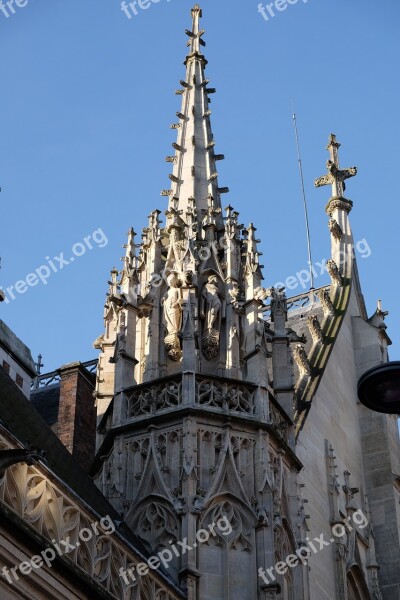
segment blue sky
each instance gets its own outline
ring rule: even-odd
[[[110,268],[119,263],[130,225],[140,232],[153,208],[166,209],[160,190],[169,187],[168,167],[163,158],[169,154],[175,131],[169,129],[181,102],[174,92],[184,74],[183,62],[186,51],[184,29],[190,26],[191,0],[161,0],[127,19],[118,0],[30,0],[7,17],[0,11],[1,89],[0,132],[0,254],[2,258],[0,285],[7,288],[46,264],[51,273],[46,281],[15,295],[15,300],[0,305],[0,316],[30,347],[34,356],[42,352],[47,372],[65,363],[97,357],[91,343],[103,331],[102,314]],[[355,241],[366,240],[370,252],[359,253],[358,263],[369,314],[374,311],[378,297],[390,313],[387,322],[393,342],[391,359],[400,359],[399,254],[398,144],[399,134],[399,28],[400,4],[395,0],[380,3],[369,0],[301,0],[266,21],[257,11],[257,1],[202,0],[209,75],[218,93],[212,97],[213,127],[217,152],[226,154],[226,161],[220,164],[220,184],[232,190],[224,199],[240,211],[243,223],[255,222],[260,240],[267,286],[286,278],[307,266],[304,222],[291,115],[291,98],[295,99],[309,206],[314,262],[329,257],[329,234],[324,209],[330,189],[313,190],[313,179],[325,173],[326,142],[333,131],[341,143],[341,166],[359,166],[359,175],[350,181],[345,194],[355,202],[351,220]],[[69,260],[73,247],[80,256],[60,270],[61,253]],[[319,277],[316,286],[327,284],[327,277]],[[91,251],[83,240],[91,236]]]

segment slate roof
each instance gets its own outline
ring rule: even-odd
[[[58,419],[60,392],[60,383],[41,388],[32,392],[30,397],[31,403],[39,413],[47,424],[51,427],[57,423]]]

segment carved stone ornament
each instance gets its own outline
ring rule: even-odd
[[[327,261],[326,266],[327,264],[327,269],[332,280],[332,282],[342,287],[343,283],[342,277],[339,271],[339,269],[335,262],[331,259]]]
[[[302,345],[298,343],[293,351],[293,356],[299,369],[301,375],[308,374],[306,375],[311,375],[311,367],[306,353]]]
[[[209,360],[215,359],[218,355],[220,343],[220,336],[219,331],[215,330],[205,332],[203,336],[202,341],[202,351],[204,356]]]
[[[275,584],[262,585],[262,588],[265,594],[265,600],[278,600],[279,597],[281,592],[281,588],[279,584],[275,582]]]
[[[256,511],[257,517],[257,519],[260,525],[267,527],[269,526],[269,513],[266,508],[262,503],[258,502],[257,503]]]
[[[352,201],[342,198],[334,197],[336,198],[331,198],[327,205],[326,210],[327,214],[331,217],[335,210],[342,210],[348,213],[352,210],[353,205]]]
[[[318,291],[317,294],[323,308],[324,314],[325,316],[329,315],[330,316],[334,316],[335,312],[335,310],[332,302],[330,298],[329,293],[327,290],[323,289]]]
[[[323,338],[324,338],[320,323],[317,316],[310,316],[307,321],[308,327],[312,337],[314,343],[323,342]]]
[[[380,588],[379,583],[378,572],[377,568],[372,568],[371,571],[372,588],[373,592],[373,599],[376,600],[383,600],[383,597]]]
[[[177,334],[170,334],[166,336],[164,341],[165,347],[167,351],[169,357],[175,362],[181,361],[182,355],[182,351],[180,341]]]
[[[333,236],[336,240],[341,241],[343,236],[343,232],[341,228],[337,222],[333,217],[329,221],[328,225],[329,229]]]
[[[257,300],[264,301],[272,296],[272,289],[270,288],[267,289],[260,286],[254,290],[254,298]]]
[[[285,293],[285,288],[276,288],[272,287],[269,291],[271,298],[271,314],[274,321],[276,316],[285,316],[286,319],[287,311],[287,299]]]

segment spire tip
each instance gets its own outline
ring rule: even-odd
[[[199,4],[195,4],[195,5],[191,11],[191,14],[194,19],[197,14],[201,19],[203,17],[202,10]]]

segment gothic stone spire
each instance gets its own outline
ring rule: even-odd
[[[182,88],[175,93],[182,96],[182,104],[181,111],[176,113],[179,121],[170,127],[177,130],[177,142],[172,144],[175,151],[175,155],[166,157],[166,161],[173,164],[173,171],[169,176],[172,184],[170,190],[163,190],[162,195],[169,196],[169,211],[176,210],[182,215],[182,219],[186,221],[189,208],[195,208],[200,222],[201,216],[207,213],[211,202],[215,210],[221,210],[220,194],[228,191],[228,188],[218,188],[218,179],[217,162],[223,159],[224,155],[216,155],[214,150],[215,142],[212,132],[210,120],[211,111],[209,105],[211,101],[209,95],[215,93],[215,89],[209,87],[209,81],[204,74],[207,62],[201,50],[205,45],[203,38],[205,31],[200,29],[200,19],[203,13],[197,4],[192,10],[192,30],[185,30],[189,38],[188,44],[189,52],[185,60],[186,70],[185,79],[180,81]],[[217,228],[222,230],[223,222],[220,214],[217,219]]]

